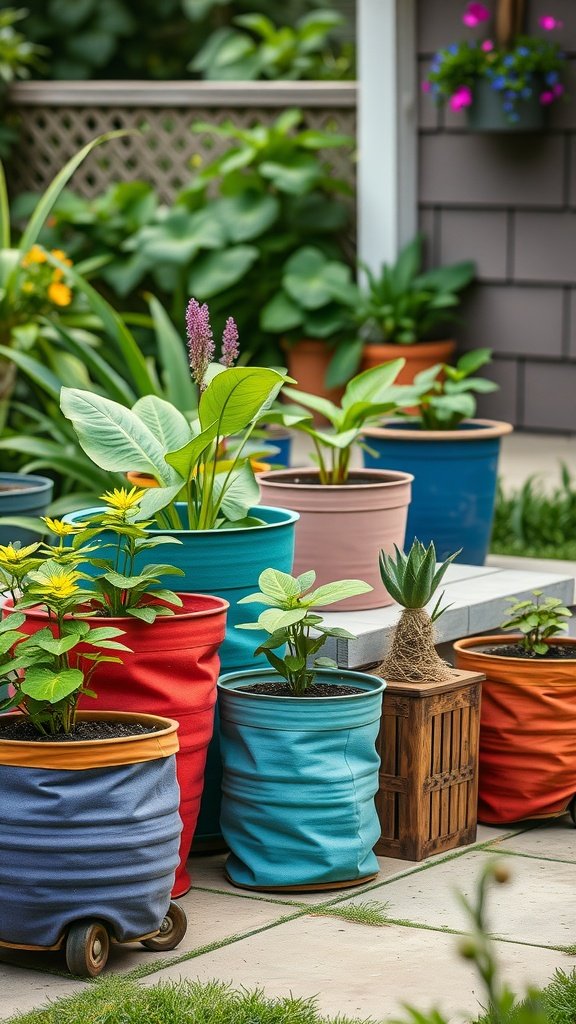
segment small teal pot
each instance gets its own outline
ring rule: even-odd
[[[405,546],[407,551],[415,538],[426,545],[434,541],[438,559],[443,560],[461,547],[457,562],[482,565],[487,555],[493,522],[501,438],[513,430],[509,423],[479,419],[462,423],[456,430],[438,431],[422,431],[413,421],[391,422],[382,428],[370,428],[365,431],[365,441],[376,454],[363,451],[364,462],[367,467],[400,470],[413,474],[412,501],[409,507]]]
[[[41,476],[18,474],[0,473],[0,517],[14,517],[27,516],[38,517],[45,514],[52,499],[54,485],[52,480]],[[0,544],[4,545],[15,542],[19,542],[24,545],[38,541],[38,533],[29,530],[0,523]]]
[[[223,768],[221,830],[231,851],[225,869],[231,882],[240,887],[268,891],[343,888],[368,881],[379,871],[373,848],[381,833],[374,800],[378,787],[379,759],[376,748],[385,683],[377,677],[352,671],[323,669],[316,674],[319,682],[359,687],[362,694],[314,698],[279,697],[239,691],[240,687],[263,681],[283,681],[268,668],[224,675],[218,682]]]
[[[177,538],[181,544],[157,549],[160,558],[182,569],[185,576],[165,576],[164,585],[182,592],[191,592],[217,596],[229,602],[225,640],[219,650],[221,671],[236,671],[266,663],[265,658],[254,659],[254,649],[268,636],[264,632],[239,630],[234,628],[237,623],[257,620],[263,606],[256,604],[238,605],[239,599],[258,590],[258,579],[261,572],[268,567],[291,573],[294,559],[295,526],[300,514],[283,508],[257,506],[248,513],[263,520],[264,526],[229,530],[161,530],[153,532]],[[195,835],[195,848],[213,847],[220,837],[219,821],[221,769],[218,723],[216,716],[214,735],[208,751],[203,797]],[[66,517],[67,522],[78,522],[102,509],[92,508],[74,512]],[[185,506],[178,504],[178,510],[185,519]],[[142,560],[150,561],[150,552],[146,552]]]

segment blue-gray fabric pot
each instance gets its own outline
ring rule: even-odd
[[[175,759],[173,755],[155,760],[110,767],[77,770],[0,766],[0,941],[52,947],[72,922],[89,917],[107,922],[110,932],[121,942],[158,930],[168,908],[178,857],[181,823],[178,813],[179,794],[175,771]]]
[[[232,882],[254,888],[325,887],[362,878],[379,870],[373,847],[381,834],[374,801],[378,786],[379,759],[375,745],[379,730],[384,682],[375,676],[345,670],[320,670],[317,681],[359,687],[364,693],[355,695],[313,698],[277,697],[238,691],[238,687],[269,680],[281,682],[281,678],[267,669],[223,675],[218,682],[223,766],[221,828],[231,852],[225,868]]]
[[[0,517],[11,517],[28,516],[37,517],[45,514],[52,499],[54,485],[52,480],[45,477],[32,475],[0,473]],[[24,528],[0,524],[0,544],[4,545],[19,541],[22,545],[32,543],[38,540],[38,534]]]

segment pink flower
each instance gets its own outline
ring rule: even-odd
[[[554,101],[555,97],[554,92],[547,90],[541,93],[539,98],[542,105],[549,105]]]
[[[202,392],[206,386],[204,380],[207,368],[214,355],[214,345],[207,304],[201,305],[193,298],[189,301],[186,311],[186,326],[188,341],[189,360],[193,378]]]
[[[565,88],[563,84],[559,83],[558,83],[553,87],[553,91],[555,95],[556,96],[560,96],[565,92]]]
[[[429,93],[431,90],[431,84],[428,80],[423,80],[421,84],[422,91],[425,93]]]
[[[473,97],[471,87],[464,85],[458,88],[454,94],[450,97],[449,104],[450,108],[454,111],[459,111],[467,107],[471,106]]]
[[[462,18],[463,23],[468,27],[475,27],[482,22],[489,20],[491,15],[489,10],[484,4],[476,2],[470,2],[467,6],[464,14]]]
[[[481,45],[481,50],[485,52],[491,52],[494,48],[494,44],[492,40],[488,39],[483,41]]]
[[[539,18],[539,27],[547,31],[552,31],[557,28],[563,28],[563,22],[549,15],[544,15]]]
[[[219,360],[221,364],[228,368],[233,366],[239,354],[239,346],[238,342],[239,336],[237,327],[233,318],[229,317],[226,322],[222,339],[222,354]]]

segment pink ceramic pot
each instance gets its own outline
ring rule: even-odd
[[[380,607],[394,603],[380,581],[378,557],[380,549],[392,554],[394,545],[403,548],[413,475],[402,471],[366,470],[351,471],[348,484],[331,486],[320,484],[318,471],[305,468],[273,471],[258,475],[262,504],[284,507],[299,512],[300,518],[296,526],[294,575],[315,568],[318,585],[346,578],[361,579],[371,584],[374,590],[331,606],[337,611]]]

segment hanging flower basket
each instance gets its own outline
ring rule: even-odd
[[[531,96],[517,100],[515,106],[516,119],[512,120],[503,108],[501,96],[493,87],[489,80],[485,79],[477,82],[473,90],[473,101],[466,111],[468,129],[474,132],[531,132],[545,130],[548,108],[540,102],[539,92],[533,92]]]

